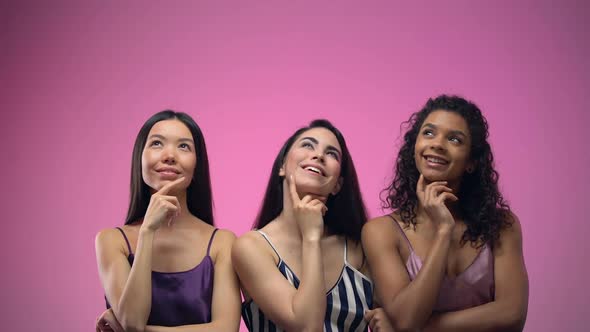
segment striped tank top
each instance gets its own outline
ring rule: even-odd
[[[372,308],[373,304],[373,285],[371,280],[347,262],[347,245],[345,240],[344,249],[344,265],[338,281],[327,293],[327,303],[323,331],[329,332],[334,331],[368,331],[368,322],[364,320],[364,312]],[[277,332],[284,331],[267,318],[257,304],[249,300],[242,304],[242,315],[249,332]],[[291,285],[298,289],[299,279],[284,261],[266,234],[261,231],[257,230],[269,244],[279,258],[278,269]]]

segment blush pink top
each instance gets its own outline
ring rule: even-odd
[[[494,278],[494,258],[491,249],[487,243],[481,249],[472,263],[461,273],[455,277],[450,277],[445,275],[440,288],[438,298],[433,310],[435,312],[444,312],[461,310],[481,305],[490,302],[494,300],[495,285]],[[406,268],[411,280],[415,279],[423,264],[420,258],[415,252],[409,240],[400,225],[394,218],[394,223],[398,226],[408,245],[410,252],[409,256],[406,262]]]

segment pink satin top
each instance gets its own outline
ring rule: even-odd
[[[437,301],[433,309],[434,312],[444,312],[461,310],[481,305],[490,302],[494,300],[495,285],[494,278],[494,259],[492,251],[489,245],[485,244],[471,264],[461,273],[455,277],[445,276],[442,282]],[[420,258],[415,252],[410,242],[402,228],[394,218],[394,223],[398,226],[408,245],[410,252],[409,256],[406,262],[406,268],[411,280],[415,279],[423,264]]]

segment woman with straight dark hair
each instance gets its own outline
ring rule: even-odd
[[[167,110],[158,113],[149,118],[140,130],[133,148],[130,203],[124,226],[101,231],[96,238],[96,250],[99,274],[107,298],[107,309],[97,322],[97,331],[237,331],[239,326],[240,306],[239,285],[231,263],[231,247],[235,238],[232,232],[216,229],[213,222],[212,199],[207,152],[202,132],[192,118],[184,113]]]
[[[232,250],[232,260],[240,279],[245,300],[243,304],[242,313],[246,326],[251,331],[366,331],[368,323],[364,318],[365,312],[373,307],[373,284],[366,275],[367,270],[360,242],[361,229],[367,218],[353,162],[342,134],[327,120],[314,120],[309,126],[299,129],[285,142],[274,162],[262,206],[254,226],[256,230],[245,234],[236,241]],[[377,310],[370,311],[375,331],[385,325],[384,312]]]
[[[528,281],[522,250],[522,236],[520,224],[498,189],[498,174],[494,168],[494,159],[488,140],[488,125],[479,108],[474,104],[460,97],[443,95],[428,101],[422,109],[410,117],[402,146],[399,152],[393,181],[385,191],[387,195],[385,206],[392,209],[392,213],[369,221],[363,228],[362,239],[379,297],[395,331],[522,331],[525,322],[528,300]]]

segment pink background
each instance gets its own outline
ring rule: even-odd
[[[122,224],[127,206],[132,143],[139,127],[151,114],[168,107],[191,114],[203,128],[209,150],[217,225],[241,234],[249,229],[258,208],[274,156],[291,131],[315,118],[327,117],[344,132],[358,169],[361,185],[371,216],[381,215],[378,193],[387,184],[398,147],[399,124],[430,97],[444,92],[461,94],[479,103],[488,118],[503,191],[523,223],[525,256],[530,279],[530,303],[526,331],[580,331],[587,316],[588,235],[590,231],[586,214],[589,157],[587,97],[590,80],[589,5],[584,1],[474,4],[470,0],[449,4],[342,1],[320,4],[315,1],[224,2],[220,1],[163,2],[152,5],[103,1],[87,4],[77,1],[11,1],[2,3],[0,51],[3,161],[2,176],[2,308],[0,316],[3,331],[90,331],[104,304],[95,262],[94,237],[98,230]]]

